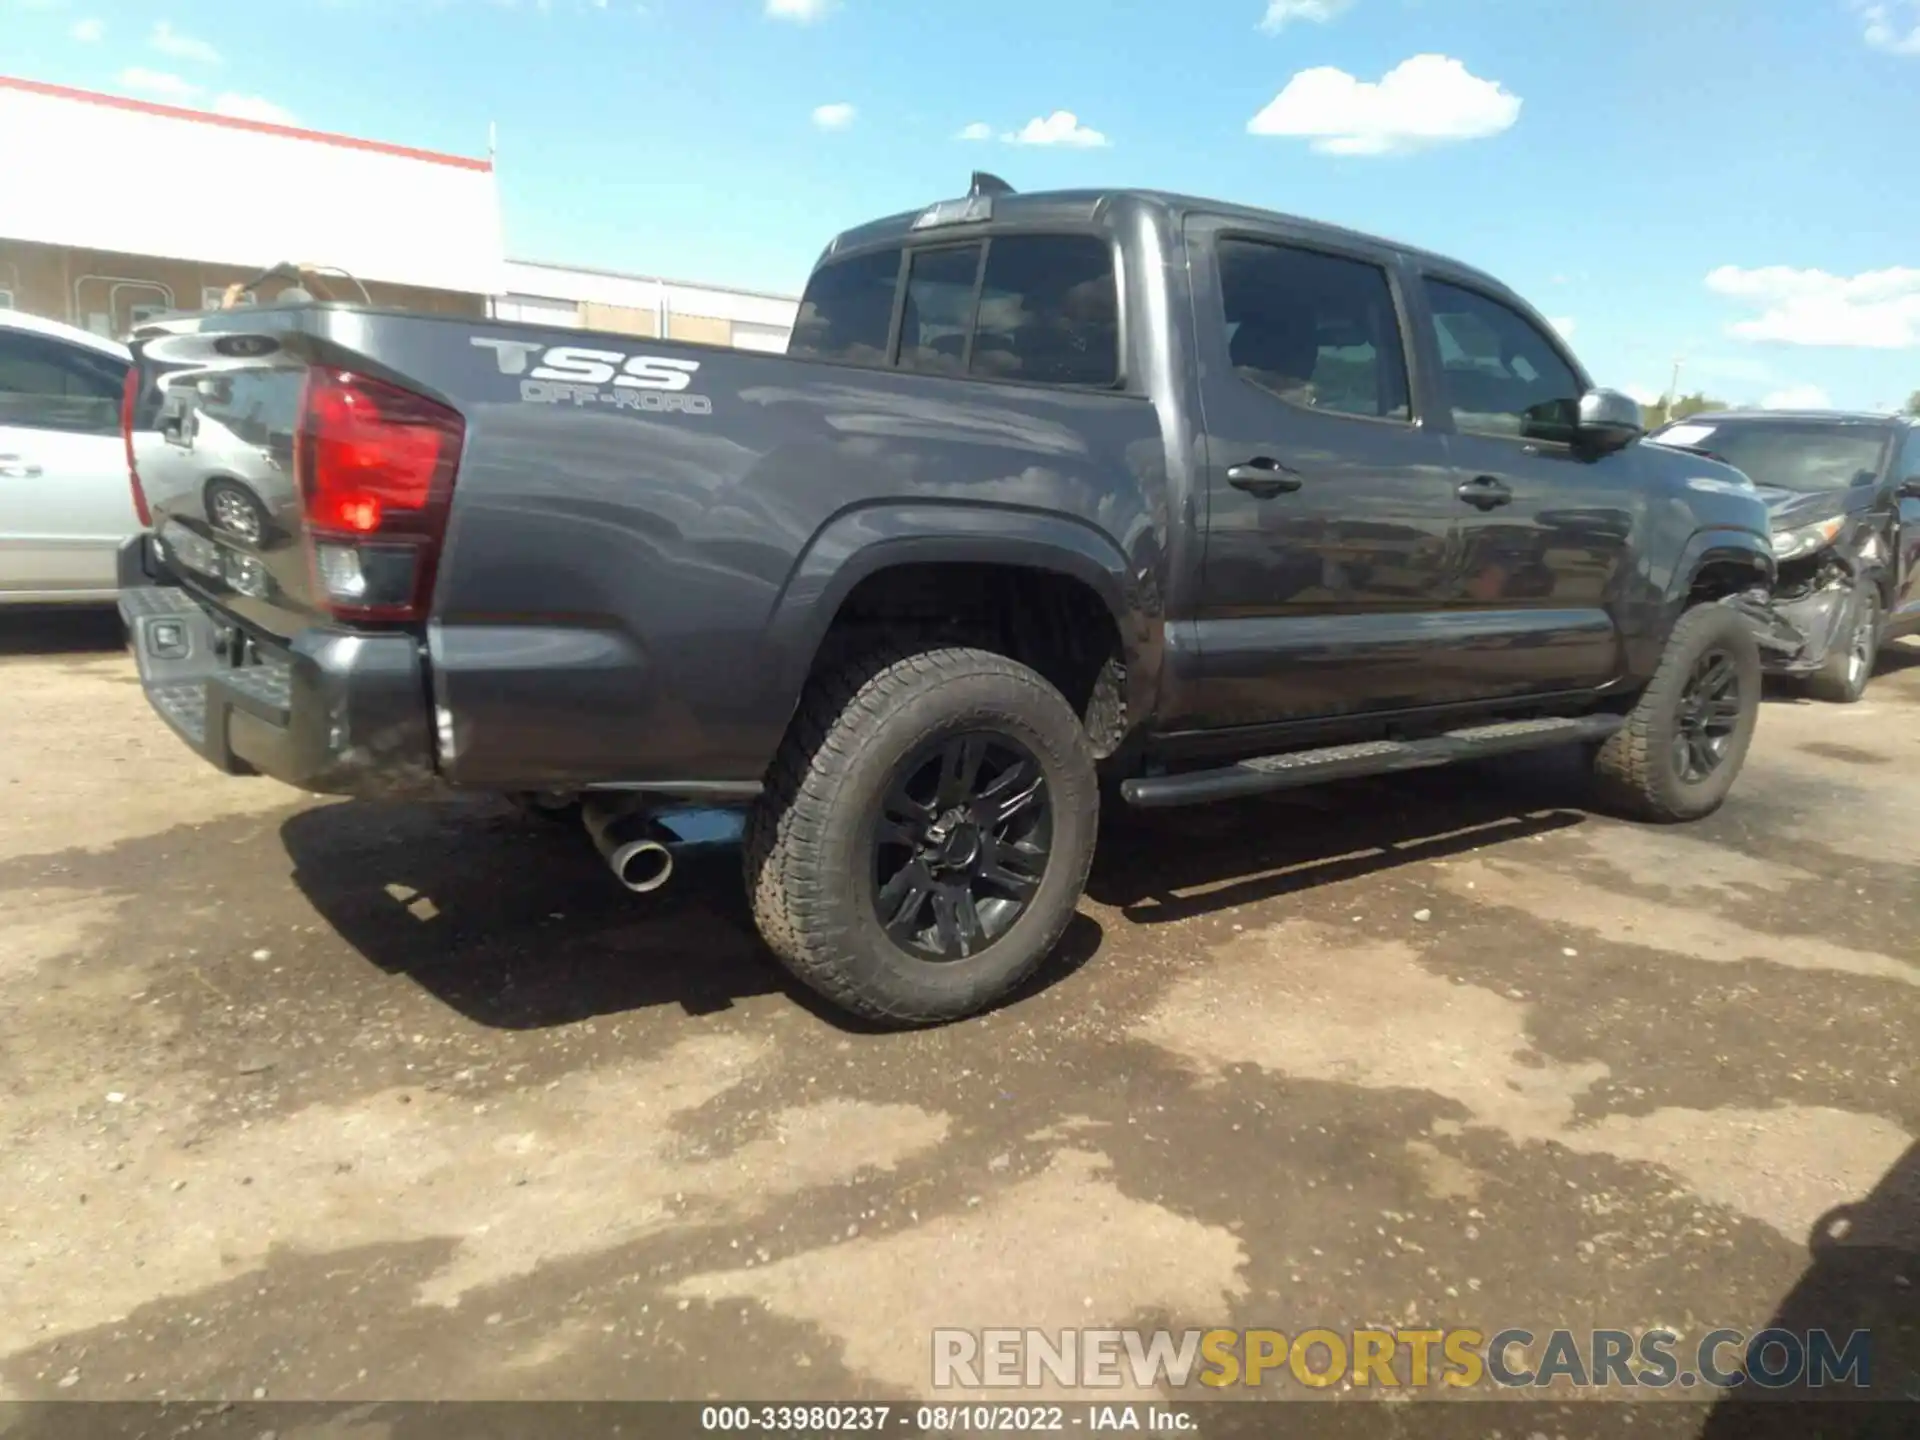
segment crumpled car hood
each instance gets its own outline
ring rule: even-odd
[[[1776,531],[1790,530],[1848,513],[1864,503],[1866,497],[1856,489],[1840,489],[1808,493],[1779,487],[1755,486],[1756,490],[1769,509],[1772,527]]]

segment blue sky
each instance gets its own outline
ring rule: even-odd
[[[644,0],[0,0],[0,73],[255,114],[416,146],[482,154],[494,123],[508,247],[517,256],[796,292],[825,239],[844,226],[963,191],[970,168],[990,168],[1022,189],[1127,183],[1186,190],[1322,218],[1437,248],[1495,272],[1568,327],[1576,350],[1601,382],[1657,394],[1683,356],[1682,387],[1730,400],[1900,404],[1920,383],[1920,0],[1188,0]]]

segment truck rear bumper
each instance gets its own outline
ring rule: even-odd
[[[127,542],[119,554],[119,607],[149,703],[182,740],[216,768],[231,775],[265,775],[309,792],[372,797],[431,793],[439,789],[427,685],[418,640],[403,634],[364,635],[315,627],[281,648],[249,638],[186,591],[157,579],[142,535]]]

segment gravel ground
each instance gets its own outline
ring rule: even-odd
[[[935,1326],[1612,1327],[1872,1327],[1876,1389],[1920,1385],[1920,649],[1894,646],[1863,705],[1771,700],[1734,800],[1702,825],[1641,829],[1588,815],[1559,756],[1254,802],[1111,821],[1083,912],[1041,983],[997,1013],[940,1031],[890,1036],[855,1029],[786,986],[751,934],[731,850],[694,854],[656,897],[621,892],[581,836],[484,803],[385,807],[321,800],[203,768],[149,714],[110,620],[7,617],[0,631],[0,794],[0,1146],[0,1398],[903,1397],[926,1392]]]

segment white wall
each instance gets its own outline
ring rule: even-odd
[[[363,279],[485,295],[504,293],[502,232],[494,175],[486,162],[396,153],[389,147],[106,97],[90,97],[33,82],[0,79],[0,236],[46,244],[262,268],[285,261],[340,267]]]
[[[655,278],[520,261],[507,261],[505,268],[508,285],[498,313],[508,319],[507,306],[538,307],[542,302],[593,303],[660,312],[664,303],[666,313],[733,321],[734,344],[761,350],[783,350],[798,311],[798,297],[676,282]]]

